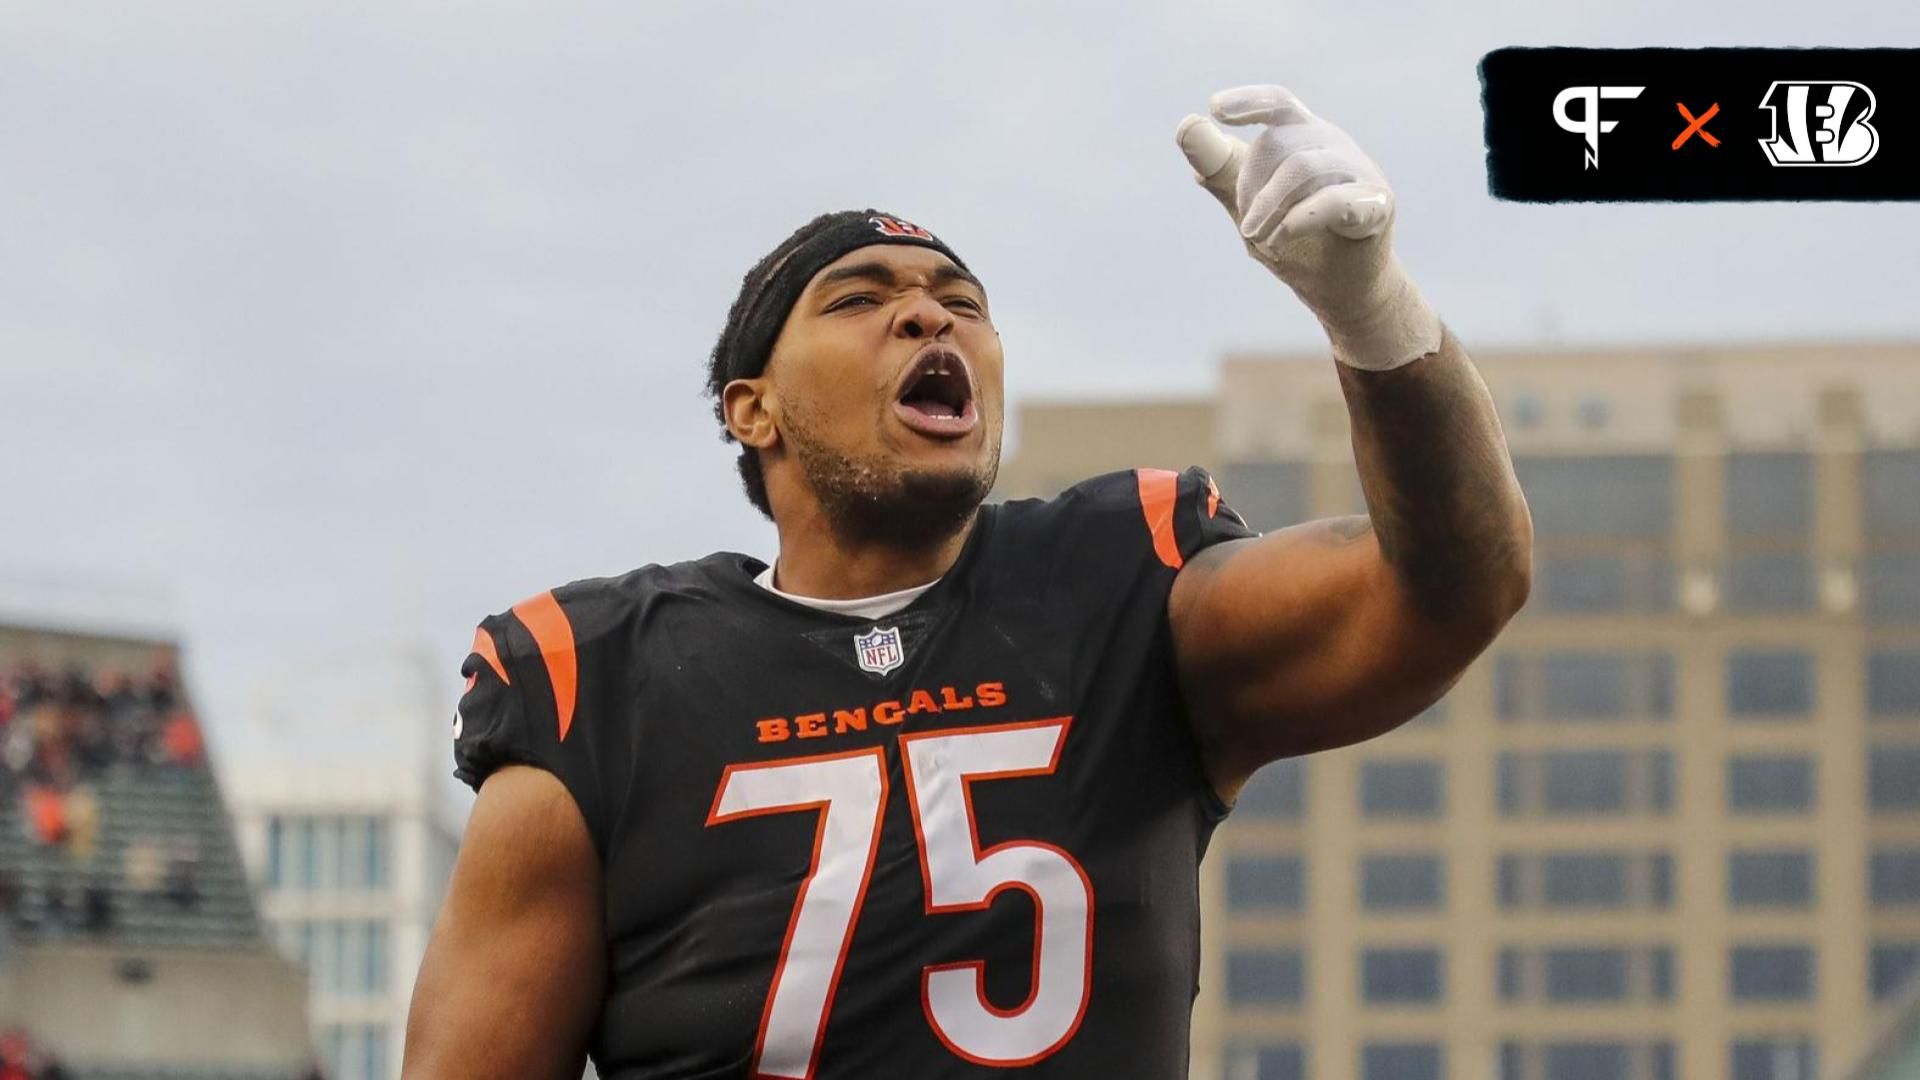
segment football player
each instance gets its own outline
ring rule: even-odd
[[[1531,524],[1488,393],[1472,365],[1392,255],[1393,196],[1377,166],[1343,133],[1278,85],[1222,91],[1176,135],[1201,185],[1224,205],[1245,244],[1324,324],[1351,413],[1353,443],[1369,514],[1254,534],[1202,470],[1137,469],[1089,478],[1052,499],[983,504],[996,476],[1003,420],[1003,355],[984,285],[947,243],[914,222],[872,209],[824,214],[796,232],[749,271],[710,361],[710,390],[750,498],[778,527],[775,559],[730,553],[555,587],[480,622],[455,723],[456,773],[479,793],[415,992],[405,1055],[408,1078],[576,1077],[587,1054],[607,1079],[1001,1076],[1185,1078],[1198,963],[1197,870],[1210,834],[1263,763],[1362,742],[1391,730],[1440,697],[1523,603],[1530,586]],[[1217,126],[1251,126],[1245,142]]]

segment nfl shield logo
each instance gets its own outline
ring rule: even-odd
[[[891,628],[876,628],[869,633],[853,635],[859,666],[864,670],[883,675],[900,666],[904,658],[898,626]]]

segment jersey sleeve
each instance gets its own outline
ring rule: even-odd
[[[549,592],[481,621],[460,671],[467,681],[456,712],[454,731],[455,776],[477,792],[488,777],[506,765],[527,765],[550,773],[560,780],[581,811],[600,855],[605,858],[607,838],[600,769],[593,740],[582,737],[573,717],[577,687],[577,663],[572,635],[565,614]]]
[[[1069,488],[1056,502],[1071,523],[1067,531],[1088,554],[1099,553],[1104,570],[1136,567],[1170,587],[1172,576],[1200,551],[1221,542],[1258,536],[1223,498],[1213,478],[1203,467],[1193,466],[1181,471],[1145,468],[1102,474]]]
[[[1133,469],[1144,521],[1156,558],[1167,568],[1178,571],[1193,555],[1219,542],[1259,536],[1223,499],[1214,478],[1203,467],[1193,466],[1180,473],[1157,469]]]
[[[1032,589],[1072,613],[1070,653],[1083,707],[1128,718],[1142,752],[1161,754],[1185,773],[1185,783],[1205,821],[1217,822],[1227,810],[1206,778],[1179,681],[1168,607],[1173,584],[1186,563],[1213,545],[1258,536],[1225,501],[1205,468],[1191,467],[1179,472],[1144,468],[1104,474],[1079,483],[1028,514],[1032,531],[1022,537],[1028,560],[1041,564]]]

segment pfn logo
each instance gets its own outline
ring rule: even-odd
[[[1878,131],[1867,122],[1875,110],[1873,91],[1861,83],[1846,81],[1776,81],[1770,85],[1759,106],[1769,112],[1773,134],[1759,143],[1771,164],[1778,167],[1803,166],[1855,166],[1869,161],[1879,149]]]
[[[1599,114],[1601,99],[1636,99],[1645,88],[1641,86],[1586,86],[1566,88],[1557,95],[1553,104],[1553,115],[1559,127],[1565,131],[1583,136],[1587,144],[1584,169],[1597,169],[1600,134],[1612,132],[1620,122],[1613,120],[1601,121]],[[1578,120],[1569,115],[1569,105],[1576,99],[1584,102],[1583,114]]]

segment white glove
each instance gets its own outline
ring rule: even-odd
[[[1251,145],[1228,135],[1204,116],[1188,115],[1179,126],[1176,137],[1200,184],[1223,204],[1239,229],[1248,252],[1294,290],[1327,330],[1336,359],[1358,369],[1383,370],[1397,367],[1439,350],[1442,324],[1394,257],[1390,244],[1394,197],[1379,167],[1340,128],[1311,114],[1293,93],[1278,85],[1255,85],[1220,91],[1209,102],[1213,117],[1227,125],[1265,124]]]

